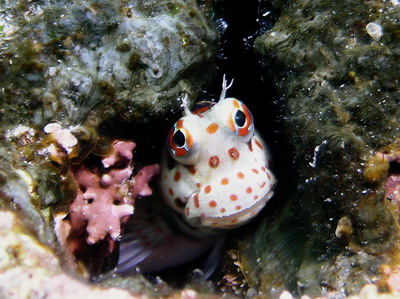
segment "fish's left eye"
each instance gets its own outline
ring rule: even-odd
[[[236,135],[241,136],[252,135],[253,131],[254,131],[253,118],[251,113],[247,107],[242,103],[238,101],[234,101],[233,104],[234,104],[234,108],[232,113],[231,114],[230,126],[231,130],[235,132]]]
[[[181,130],[177,130],[173,135],[172,139],[173,141],[174,146],[180,148],[184,146],[186,142],[186,138],[184,134]]]
[[[235,124],[239,127],[243,127],[245,124],[246,120],[246,116],[241,110],[237,110],[235,117]]]

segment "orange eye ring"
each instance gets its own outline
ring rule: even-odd
[[[170,131],[168,138],[168,141],[169,149],[174,156],[181,157],[185,156],[189,153],[193,146],[193,139],[191,135],[188,130],[184,127],[183,126],[183,121],[179,120]]]
[[[235,132],[236,135],[241,136],[246,136],[251,130],[252,132],[254,127],[253,122],[253,118],[251,113],[247,107],[243,104],[238,102],[239,101],[234,101],[233,104],[235,108],[231,114],[230,117],[230,127],[233,132]]]

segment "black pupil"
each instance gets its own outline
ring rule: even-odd
[[[179,130],[177,131],[176,131],[173,137],[173,141],[174,143],[177,147],[181,147],[185,145],[185,137],[183,133]]]
[[[242,127],[244,126],[246,119],[246,115],[240,110],[239,109],[236,113],[235,118],[235,122],[237,126]]]

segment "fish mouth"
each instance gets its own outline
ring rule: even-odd
[[[209,227],[215,229],[232,229],[243,225],[247,223],[252,219],[257,216],[262,209],[263,209],[267,202],[273,195],[273,191],[271,189],[262,199],[252,205],[242,209],[236,213],[221,217],[207,217],[202,215],[197,219],[201,224],[202,226]],[[189,221],[192,222],[192,219]]]

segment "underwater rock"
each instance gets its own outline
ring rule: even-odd
[[[57,120],[68,125],[82,123],[89,120],[97,124],[115,119],[124,122],[146,121],[146,115],[159,116],[170,109],[178,107],[177,97],[184,93],[194,95],[210,77],[217,36],[210,23],[195,1],[176,0],[172,1],[132,1],[79,0],[71,2],[59,1],[53,5],[42,1],[21,5],[16,1],[6,1],[0,11],[0,88],[0,113],[3,122],[16,124],[22,117],[39,126]]]
[[[386,279],[382,269],[388,267],[395,272],[399,263],[400,251],[399,207],[392,198],[397,187],[398,159],[381,159],[388,151],[387,147],[394,149],[400,130],[398,102],[400,87],[397,75],[400,71],[398,60],[399,54],[398,16],[400,12],[400,6],[392,1],[353,1],[350,6],[348,1],[321,1],[271,2],[280,15],[275,25],[256,40],[255,47],[272,73],[284,114],[287,136],[295,150],[295,167],[297,171],[297,189],[290,194],[286,194],[288,206],[277,221],[265,220],[254,235],[244,241],[239,254],[243,271],[251,284],[257,286],[260,293],[276,297],[286,289],[296,296],[305,294],[310,296],[333,295],[339,298],[358,293],[365,284],[372,283],[378,285],[378,291],[394,291],[383,284]]]
[[[131,293],[127,291],[115,288],[104,288],[94,285],[90,285],[82,280],[67,274],[63,270],[58,256],[48,247],[37,241],[36,237],[29,232],[30,229],[23,224],[15,213],[10,211],[0,210],[0,253],[0,297],[5,298],[30,298],[34,297],[49,298],[70,298],[75,296],[89,298],[89,297],[104,298],[138,298],[139,294]]]
[[[133,143],[127,142],[112,154],[111,141],[122,138],[134,140],[151,156],[159,142],[150,136],[155,128],[147,125],[161,120],[164,124],[169,115],[180,106],[179,96],[186,94],[191,101],[212,77],[217,35],[208,17],[196,1],[188,0],[158,1],[129,1],[79,0],[71,2],[62,0],[57,2],[38,1],[34,2],[5,1],[0,9],[0,208],[19,212],[17,218],[32,230],[32,240],[50,248],[59,258],[56,272],[65,277],[61,268],[72,268],[72,272],[91,272],[73,258],[63,245],[78,240],[80,251],[90,255],[85,246],[98,246],[95,258],[101,256],[101,261],[110,254],[120,233],[120,222],[133,211],[134,199],[139,196],[149,196],[153,190],[147,184],[158,171],[158,165],[142,166],[158,161],[158,156],[135,160],[135,169],[133,173],[132,157]],[[104,195],[108,196],[100,206],[83,202],[90,188],[99,199]],[[129,289],[144,293],[155,287],[145,289],[136,279],[130,279]],[[43,284],[47,278],[46,269],[33,265],[32,272],[43,272]],[[74,289],[76,284],[65,278],[64,283]],[[16,281],[29,279],[28,271]],[[27,264],[32,257],[28,256],[20,258]],[[27,283],[25,289],[35,291],[34,287]],[[99,211],[113,217],[97,216]],[[197,294],[186,290],[189,297]],[[112,210],[106,212],[105,205]],[[54,281],[54,287],[61,283]],[[107,221],[97,222],[100,218]]]

